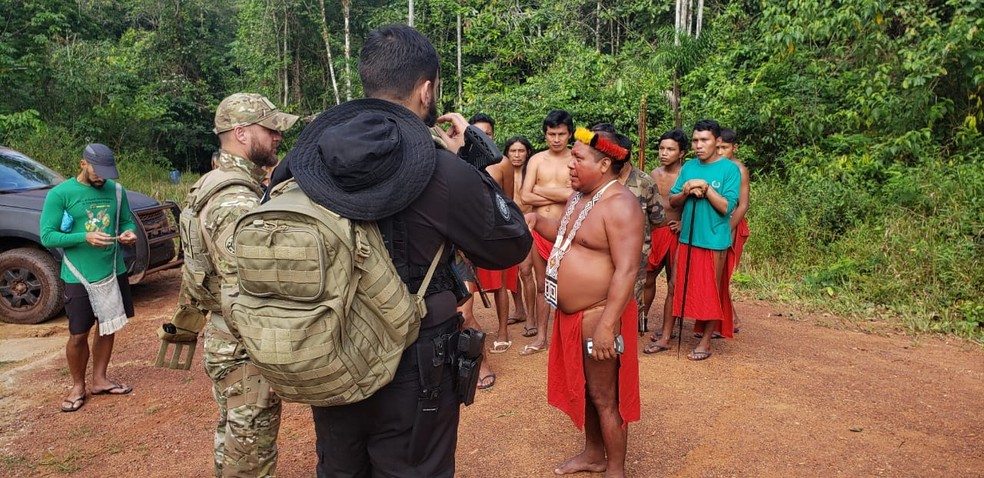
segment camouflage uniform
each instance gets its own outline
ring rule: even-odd
[[[213,382],[213,396],[219,406],[219,418],[214,437],[214,471],[216,477],[231,476],[253,477],[274,475],[278,455],[276,442],[281,418],[281,402],[250,361],[243,346],[233,334],[223,317],[223,310],[228,310],[230,298],[238,291],[236,263],[232,243],[236,222],[242,215],[258,206],[261,201],[255,191],[242,184],[233,184],[224,187],[211,197],[200,212],[200,227],[204,236],[211,239],[208,255],[218,277],[222,310],[210,310],[209,320],[203,332],[206,371]],[[297,117],[279,112],[265,97],[253,94],[235,94],[223,100],[216,113],[214,130],[217,134],[242,126],[254,124],[281,131],[293,125]],[[266,172],[248,160],[223,150],[213,160],[217,168],[208,175],[224,172],[245,172],[259,185]]]
[[[634,289],[634,293],[638,306],[639,322],[643,321],[645,314],[643,299],[644,288],[646,276],[646,268],[651,249],[651,231],[653,226],[660,224],[664,221],[664,206],[655,181],[647,174],[632,165],[625,165],[632,168],[624,184],[638,199],[645,216],[643,232],[643,245],[639,271]]]

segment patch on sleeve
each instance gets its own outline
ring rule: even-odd
[[[509,207],[504,198],[499,193],[495,193],[495,198],[497,207],[501,216],[508,222],[511,216],[511,212]]]

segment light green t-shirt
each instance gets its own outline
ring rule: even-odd
[[[681,215],[680,242],[710,250],[724,250],[731,246],[730,214],[738,202],[741,180],[741,174],[737,165],[725,157],[705,165],[698,159],[694,158],[684,163],[677,181],[669,193],[673,195],[682,192],[683,184],[690,179],[703,179],[728,201],[726,214],[719,214],[706,198],[688,197]],[[693,216],[693,238],[691,242],[690,234],[690,222]]]

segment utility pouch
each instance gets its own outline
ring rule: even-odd
[[[456,362],[455,389],[459,401],[467,406],[473,403],[481,364],[484,357],[483,353],[485,340],[485,333],[470,329],[465,329],[457,334],[456,355]]]
[[[416,346],[417,364],[420,383],[420,392],[418,396],[418,407],[415,417],[410,439],[409,454],[409,460],[411,464],[418,464],[423,458],[438,417],[440,388],[445,366],[448,361],[448,351],[446,347],[447,335],[442,335],[432,339],[420,341]]]

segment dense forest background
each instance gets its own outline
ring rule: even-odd
[[[645,119],[647,172],[656,165],[654,138],[674,126],[688,127],[699,118],[714,118],[739,132],[739,156],[752,170],[751,239],[736,282],[751,296],[810,303],[855,317],[858,325],[885,318],[909,330],[952,333],[984,341],[984,103],[984,0],[556,0],[552,2],[484,0],[338,0],[0,0],[0,140],[66,174],[73,174],[81,144],[103,141],[120,153],[125,183],[163,198],[181,199],[184,190],[165,186],[168,168],[201,173],[217,143],[211,132],[214,108],[225,95],[238,91],[262,92],[287,111],[309,116],[362,93],[355,66],[364,34],[380,24],[410,21],[430,38],[442,55],[443,109],[487,113],[496,118],[498,139],[520,134],[541,146],[540,122],[550,108],[567,108],[579,124],[609,120],[638,141],[640,117]],[[302,128],[294,128],[285,141],[286,150]]]

